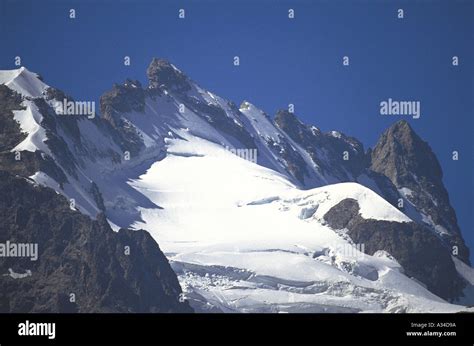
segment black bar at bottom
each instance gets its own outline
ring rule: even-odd
[[[0,345],[19,344],[48,344],[52,345],[75,344],[127,344],[131,345],[148,344],[186,344],[190,345],[203,344],[209,345],[238,344],[286,344],[290,345],[305,344],[317,345],[322,344],[392,344],[435,345],[439,344],[454,345],[474,345],[474,314],[468,313],[458,314],[0,314]],[[55,323],[55,334],[53,339],[47,336],[19,335],[20,326],[24,334],[28,325],[32,333],[42,329],[46,331],[45,325],[36,325],[31,323]]]

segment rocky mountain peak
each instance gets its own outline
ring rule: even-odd
[[[459,258],[468,263],[469,251],[462,240],[455,212],[450,203],[448,192],[445,188],[442,180],[443,174],[439,161],[427,142],[423,141],[406,121],[399,121],[386,130],[382,135],[371,153],[371,161],[370,170],[387,176],[405,198],[417,208],[425,224],[429,225],[445,242],[452,249],[456,248],[459,253]]]
[[[394,124],[383,133],[376,145],[372,151],[371,156],[372,163],[371,166],[372,170],[386,175],[398,188],[406,185],[420,177],[433,183],[440,183],[442,178],[442,172],[441,167],[435,155],[428,144],[419,137],[408,123],[403,120]]]
[[[400,120],[389,127],[385,132],[389,137],[391,139],[399,141],[402,144],[407,147],[417,144],[418,141],[421,141],[420,137],[416,133],[410,125],[406,120]]]
[[[278,110],[275,116],[274,120],[276,125],[281,129],[287,132],[292,130],[296,130],[301,126],[301,122],[300,122],[295,114],[286,110]]]
[[[149,80],[149,84],[150,88],[158,88],[163,87],[166,89],[180,91],[186,91],[191,88],[189,82],[188,77],[173,65],[166,60],[161,58],[153,58],[147,70],[147,76]]]
[[[104,119],[108,120],[112,125],[116,126],[117,121],[113,115],[133,111],[143,112],[145,105],[146,92],[141,87],[140,82],[128,79],[122,84],[114,84],[111,90],[104,93],[100,98],[100,111]]]

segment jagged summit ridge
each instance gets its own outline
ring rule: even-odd
[[[187,77],[179,70],[173,65],[165,59],[157,58],[153,58],[150,64],[147,69],[146,73],[149,81],[150,88],[156,88],[163,87],[174,90],[181,91],[185,91],[190,90],[191,86],[190,85]]]

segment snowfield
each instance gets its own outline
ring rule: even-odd
[[[451,312],[462,311],[465,307],[448,304],[403,274],[399,264],[387,255],[370,256],[360,252],[354,244],[324,224],[323,216],[333,206],[345,198],[354,198],[359,202],[362,217],[408,223],[410,219],[372,191],[356,183],[345,183],[326,186],[306,191],[299,190],[279,173],[242,159],[224,150],[218,145],[191,135],[187,131],[174,130],[182,139],[168,140],[167,158],[153,164],[148,171],[130,184],[163,209],[141,209],[143,221],[133,224],[135,228],[148,229],[170,260],[191,303],[198,311],[255,312]]]

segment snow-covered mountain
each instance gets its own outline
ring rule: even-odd
[[[384,133],[374,150],[365,151],[360,141],[336,131],[324,133],[314,126],[304,124],[292,113],[282,109],[273,120],[264,112],[245,100],[240,107],[202,88],[173,65],[162,59],[153,59],[147,71],[149,85],[145,88],[137,81],[128,80],[102,95],[100,105],[101,118],[58,114],[57,103],[73,99],[57,89],[48,86],[35,74],[24,68],[0,72],[0,83],[16,93],[6,93],[2,100],[4,130],[0,135],[0,168],[30,179],[69,198],[72,207],[93,218],[103,212],[114,229],[125,228],[146,229],[161,246],[177,275],[188,300],[197,311],[262,312],[338,312],[383,311],[391,312],[460,311],[467,308],[444,301],[460,298],[472,286],[468,254],[442,181],[438,161],[429,148],[405,122],[396,123]],[[420,163],[419,150],[427,161]],[[452,257],[452,246],[460,250]]]

